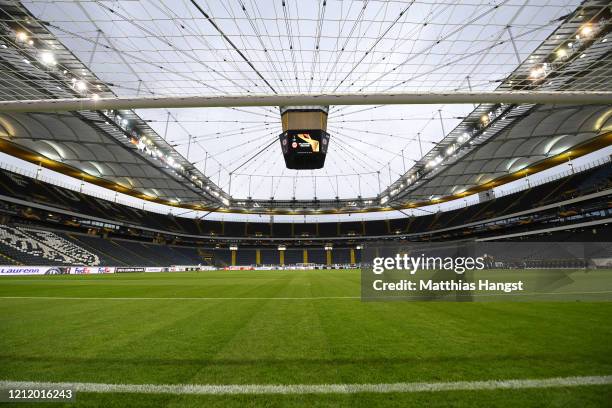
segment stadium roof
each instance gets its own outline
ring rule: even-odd
[[[359,94],[400,92],[527,91],[612,91],[609,32],[611,10],[607,1],[448,1],[360,1],[278,2],[185,0],[168,2],[134,2],[76,1],[72,2],[0,1],[2,16],[0,27],[0,100],[124,97]],[[467,104],[331,106],[327,128],[332,137],[326,165],[319,171],[286,170],[276,138],[281,132],[278,107],[242,107],[97,110],[59,113],[0,113],[1,150],[77,177],[149,199],[212,210],[281,213],[344,212],[401,208],[455,198],[488,188],[610,144],[610,105],[564,106],[486,103],[477,105]]]

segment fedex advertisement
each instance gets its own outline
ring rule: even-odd
[[[115,271],[115,267],[91,267],[82,266],[78,267],[70,267],[69,269],[69,273],[72,274],[97,274],[114,273]]]

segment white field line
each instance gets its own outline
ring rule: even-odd
[[[307,385],[301,384],[289,385],[256,384],[234,385],[207,385],[189,384],[169,385],[147,384],[119,384],[64,382],[50,382],[0,381],[0,388],[5,389],[17,388],[22,389],[72,389],[77,392],[104,393],[166,394],[181,395],[188,394],[203,395],[272,394],[344,394],[367,393],[405,393],[428,392],[488,390],[513,389],[523,389],[604,385],[612,385],[612,375],[607,376],[592,376],[534,379],[523,379],[451,382],[417,383],[408,382],[404,383],[358,384],[329,384]]]
[[[325,300],[348,299],[361,299],[361,296],[349,296],[327,297],[58,297],[36,296],[0,296],[0,299],[32,299],[55,300]]]
[[[16,300],[21,299],[33,300],[37,299],[44,300],[116,300],[120,301],[133,300],[202,300],[206,301],[215,300],[340,300],[347,299],[380,300],[387,299],[408,300],[415,299],[413,300],[425,299],[426,295],[420,296],[377,296],[368,298],[359,296],[297,297],[77,297],[55,296],[0,296],[0,300],[4,299],[8,300],[12,299]],[[563,295],[611,294],[612,291],[608,290],[602,291],[579,291],[557,292],[541,292],[519,293],[480,293],[458,294],[451,294],[451,296],[490,297],[530,296]]]

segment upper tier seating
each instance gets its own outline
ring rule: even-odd
[[[34,203],[41,203],[88,216],[102,218],[116,224],[127,223],[137,226],[143,226],[170,233],[179,233],[206,236],[210,235],[232,237],[273,237],[277,238],[302,237],[315,237],[332,238],[337,236],[360,235],[372,236],[407,233],[422,233],[485,220],[494,216],[500,216],[549,204],[612,187],[612,164],[608,162],[599,166],[524,190],[485,202],[454,210],[440,213],[429,213],[416,217],[404,217],[388,220],[359,221],[343,222],[299,223],[239,222],[190,219],[145,211],[47,184],[0,168],[0,194],[25,200]],[[37,212],[36,208],[29,211]]]

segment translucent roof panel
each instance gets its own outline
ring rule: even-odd
[[[464,1],[259,1],[176,0],[170,1],[23,1],[35,17],[48,23],[48,30],[118,96],[155,95],[206,95],[359,93],[417,91],[495,90],[564,20],[560,18],[573,12],[581,2],[558,0],[532,2],[521,0],[491,1],[472,0]],[[375,197],[402,175],[474,109],[474,105],[420,106],[389,106],[331,107],[329,116],[330,150],[323,170],[305,171],[286,170],[278,143],[272,143],[282,131],[277,107],[141,110],[135,112],[197,168],[236,199],[291,199]]]

